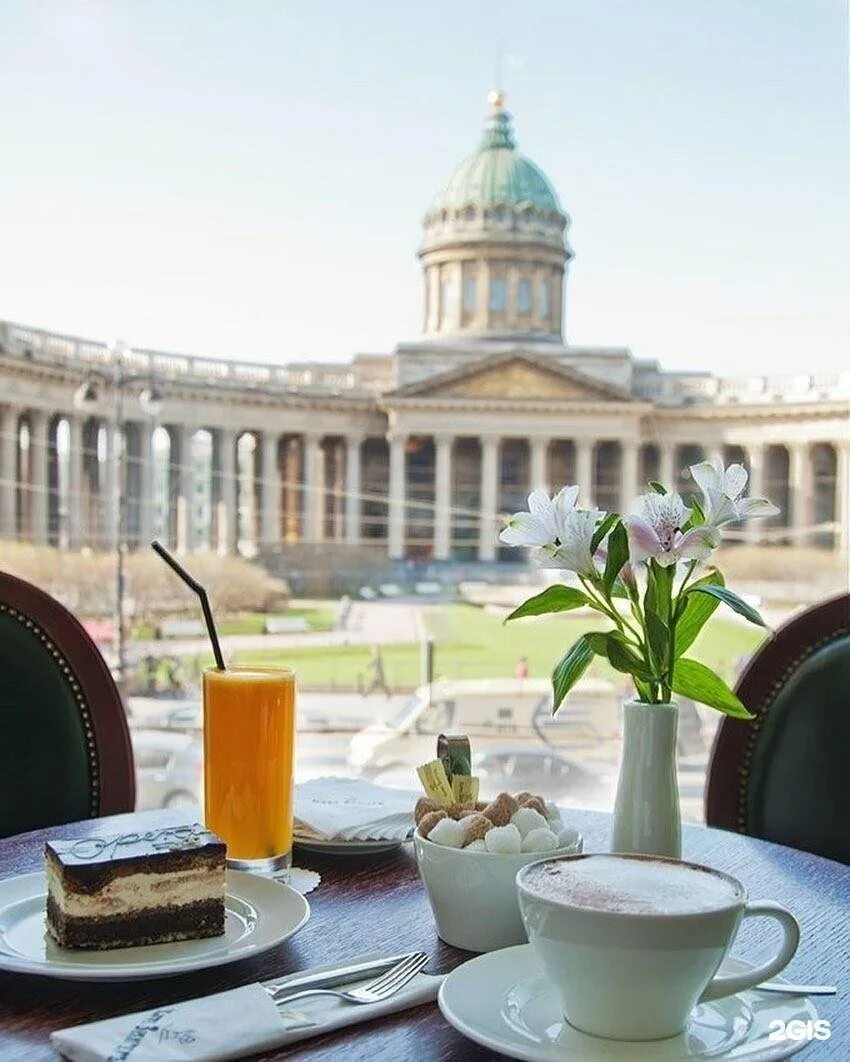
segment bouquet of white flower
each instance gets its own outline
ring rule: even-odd
[[[743,497],[748,472],[740,465],[702,462],[689,469],[703,497],[686,506],[680,495],[655,482],[637,500],[628,516],[577,507],[578,486],[565,487],[551,499],[544,490],[535,490],[528,498],[528,511],[514,514],[499,536],[509,546],[531,547],[538,565],[574,572],[581,587],[555,584],[523,603],[507,620],[590,607],[612,621],[612,630],[583,634],[556,664],[552,674],[555,712],[596,655],[607,659],[613,668],[632,677],[639,702],[666,705],[674,692],[744,720],[752,717],[733,691],[712,669],[684,655],[721,601],[753,624],[767,626],[758,612],[725,586],[722,573],[708,562],[721,540],[721,529],[732,522],[778,514],[778,508],[765,499]]]

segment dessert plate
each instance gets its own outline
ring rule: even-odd
[[[509,1057],[537,1062],[615,1062],[622,1061],[669,1062],[705,1058],[772,1062],[792,1055],[807,1045],[807,1040],[777,1039],[777,1030],[793,1020],[817,1021],[818,1013],[808,997],[778,997],[755,989],[696,1007],[686,1033],[668,1040],[642,1042],[606,1040],[580,1032],[564,1021],[557,996],[545,978],[530,944],[486,953],[462,965],[449,974],[440,989],[438,1001],[442,1013],[455,1028],[475,1042]],[[753,967],[743,959],[727,958],[721,966],[723,973],[740,973]]]
[[[403,844],[408,843],[412,840],[412,832],[403,840],[380,839],[372,840],[350,840],[352,841],[301,839],[295,835],[293,840],[296,846],[304,851],[327,855],[364,855],[385,853],[399,849]]]
[[[310,909],[304,897],[288,886],[254,874],[227,870],[225,934],[219,937],[101,951],[74,951],[59,947],[47,932],[45,924],[46,880],[42,871],[0,880],[0,970],[86,981],[131,980],[170,976],[229,963],[267,951],[296,933],[309,919]]]

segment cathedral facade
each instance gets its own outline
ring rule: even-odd
[[[565,341],[570,219],[546,175],[519,151],[501,93],[493,93],[479,148],[463,161],[425,215],[419,257],[423,275],[422,336],[385,355],[360,355],[345,363],[256,364],[135,349],[116,353],[101,343],[0,321],[0,536],[71,547],[141,546],[160,534],[179,550],[266,552],[316,546],[377,551],[392,561],[493,563],[518,557],[500,552],[496,537],[505,515],[522,508],[529,489],[579,483],[581,502],[609,510],[627,505],[649,479],[659,479],[689,493],[688,465],[715,454],[748,467],[752,493],[768,495],[782,513],[752,532],[761,541],[846,549],[850,499],[850,374],[719,378],[706,373],[670,373],[622,348],[576,347]]]

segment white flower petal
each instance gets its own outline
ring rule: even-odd
[[[722,469],[718,470],[715,465],[709,462],[701,462],[694,465],[690,466],[690,472],[694,480],[698,485],[707,497],[709,489],[720,490],[722,482]]]
[[[737,504],[738,515],[739,519],[749,519],[779,515],[780,509],[768,500],[763,498],[754,498],[750,497],[741,499]]]
[[[704,524],[691,529],[680,537],[676,543],[675,550],[681,559],[692,560],[706,560],[719,543],[720,537],[716,529],[708,524]]]
[[[736,464],[731,465],[726,469],[722,479],[722,490],[725,495],[734,501],[739,498],[743,492],[748,479],[748,474],[745,468],[740,464]]]
[[[540,518],[531,513],[521,512],[512,516],[507,525],[500,533],[500,540],[507,545],[516,546],[529,546],[536,545],[541,546],[553,540],[550,530]]]
[[[661,567],[666,567],[674,565],[678,562],[679,558],[677,553],[673,551],[663,552],[654,558]]]
[[[739,519],[738,506],[729,498],[717,489],[709,488],[707,494],[706,523],[718,527]]]
[[[546,490],[540,488],[532,491],[528,497],[528,511],[537,516],[545,518],[552,515],[553,504]]]
[[[661,543],[653,527],[646,521],[639,516],[631,515],[624,518],[624,522],[627,528],[630,547],[631,560],[635,563],[656,556],[662,551]]]

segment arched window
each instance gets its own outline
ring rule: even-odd
[[[549,317],[551,312],[551,294],[549,280],[542,280],[539,285],[538,295],[539,303],[539,317],[545,319]]]
[[[506,309],[507,287],[505,278],[499,277],[493,277],[490,282],[490,310],[498,312],[502,312]]]
[[[517,292],[517,313],[523,316],[527,316],[531,314],[532,304],[532,288],[530,279],[523,278],[519,282]]]

